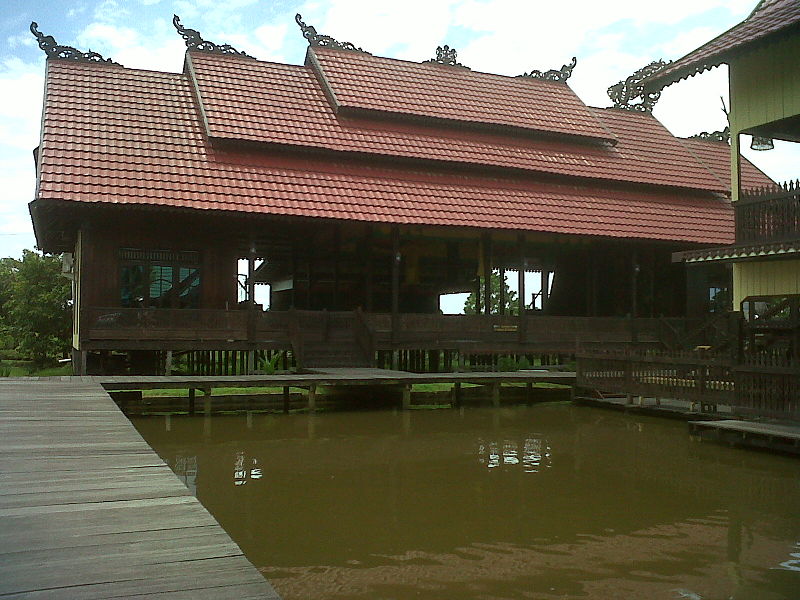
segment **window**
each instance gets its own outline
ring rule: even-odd
[[[200,282],[200,257],[198,252],[188,251],[175,252],[158,250],[154,251],[124,248],[120,250],[120,296],[121,306],[133,308],[145,307],[166,308],[199,308]]]

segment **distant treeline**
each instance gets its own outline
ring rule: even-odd
[[[34,361],[36,365],[43,366],[66,354],[70,346],[71,322],[71,281],[62,275],[62,256],[51,256],[25,249],[21,258],[0,258],[0,353]]]

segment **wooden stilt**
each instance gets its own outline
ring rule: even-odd
[[[403,410],[408,410],[411,405],[411,385],[403,385],[402,406]]]
[[[500,407],[500,383],[493,383],[491,386],[492,403],[494,407]]]
[[[196,391],[193,387],[188,390],[188,411],[190,416],[195,415],[195,409]]]
[[[211,398],[211,388],[205,388],[202,390],[204,396],[203,400],[204,408],[204,416],[211,416],[211,407],[212,403]]]
[[[173,352],[167,349],[165,357],[165,364],[164,373],[166,376],[170,376],[172,372]]]
[[[308,400],[308,408],[309,412],[314,412],[316,409],[316,396],[317,388],[316,384],[311,384],[308,389],[308,394],[307,392]]]
[[[284,414],[288,414],[290,406],[290,388],[287,386],[283,386],[283,410]]]

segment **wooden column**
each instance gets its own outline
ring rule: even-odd
[[[402,410],[408,410],[411,405],[411,384],[404,384],[402,392]]]
[[[255,309],[255,265],[256,251],[254,238],[251,237],[249,245],[248,258],[247,292],[248,310],[248,319],[247,336],[248,342],[252,343],[255,339],[256,320]]]
[[[373,307],[372,297],[373,261],[373,230],[372,226],[368,224],[366,228],[364,246],[364,287],[363,285],[364,295],[363,304],[366,312],[371,312]]]
[[[630,313],[632,318],[636,318],[638,311],[638,287],[637,283],[640,266],[638,263],[638,254],[636,250],[633,250],[631,254],[631,263],[630,267],[631,279],[631,294]]]
[[[392,226],[392,252],[391,259],[392,261],[391,272],[391,339],[394,345],[397,335],[399,307],[400,269],[401,264],[400,241],[400,234],[398,226]]]
[[[526,294],[525,287],[525,269],[527,265],[527,260],[525,254],[525,238],[524,234],[518,234],[518,252],[519,256],[518,273],[518,309],[519,315],[518,336],[518,340],[521,344],[526,338],[525,326],[527,322],[525,312],[525,298]]]
[[[482,310],[482,304],[481,299],[482,293],[480,276],[476,276],[474,293],[475,297],[475,314],[481,314]]]
[[[505,313],[506,296],[505,291],[505,269],[501,268],[499,271],[500,286],[499,291],[499,314],[504,315]]]
[[[295,308],[297,297],[296,293],[297,289],[297,252],[295,236],[292,234],[290,268],[291,270],[292,286],[290,293],[290,299],[289,308]]]
[[[333,268],[333,284],[331,310],[339,310],[339,269],[341,245],[341,227],[336,223],[334,231],[334,242],[333,259],[334,263]]]
[[[165,365],[164,372],[166,376],[170,376],[172,371],[173,357],[173,353],[171,350],[167,350],[165,356]]]
[[[541,291],[541,301],[542,311],[545,311],[549,301],[549,294],[550,278],[551,272],[547,269],[543,269],[541,275],[541,280],[542,284]]]
[[[308,398],[308,408],[309,412],[314,412],[316,409],[316,384],[311,384],[308,389],[307,400]]]
[[[492,245],[491,234],[488,232],[483,235],[482,251],[483,249],[483,272],[484,282],[483,286],[484,290],[483,306],[485,316],[491,315],[491,298],[492,252]]]

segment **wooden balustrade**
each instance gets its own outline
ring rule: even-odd
[[[737,244],[780,242],[800,240],[800,182],[795,182],[752,190],[745,190],[735,204],[736,238]]]

